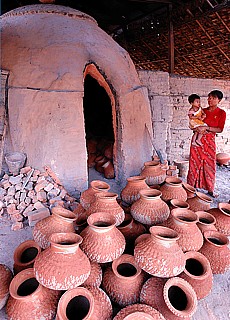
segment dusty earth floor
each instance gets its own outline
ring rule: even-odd
[[[197,310],[192,319],[195,320],[230,320],[230,270],[223,275],[214,275],[214,278],[212,291],[209,296],[199,301]],[[32,239],[32,228],[28,226],[19,231],[11,231],[11,222],[6,219],[0,219],[0,263],[6,264],[12,271],[13,265],[13,254],[16,247],[25,240]],[[219,202],[228,202],[230,199],[230,168],[217,166],[217,170],[216,185],[219,196],[218,198],[214,200],[211,206],[216,207]],[[120,186],[115,183],[114,181],[103,178],[100,174],[93,170],[89,174],[90,180],[98,179],[103,180],[109,183],[111,187],[111,191],[115,192],[119,194],[121,190]],[[7,319],[5,309],[0,310],[0,319],[3,320]]]

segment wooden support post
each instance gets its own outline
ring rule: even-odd
[[[169,73],[174,73],[174,35],[173,31],[172,14],[172,4],[169,4],[168,8],[169,26]]]

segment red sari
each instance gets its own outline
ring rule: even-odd
[[[190,149],[189,169],[187,179],[187,183],[191,185],[196,188],[199,188],[207,190],[210,192],[214,191],[215,184],[216,164],[216,148],[215,139],[216,133],[210,132],[206,132],[203,136],[201,140],[204,146],[195,146],[191,144]],[[204,121],[208,126],[213,127],[219,128],[223,130],[226,118],[226,112],[218,107],[214,111],[204,110],[206,117]]]

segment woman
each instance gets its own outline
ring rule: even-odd
[[[190,153],[189,168],[187,180],[188,184],[189,184],[195,187],[207,190],[209,195],[213,197],[218,196],[214,194],[215,181],[216,167],[216,148],[215,139],[216,133],[221,133],[224,127],[226,118],[226,112],[218,107],[218,103],[222,100],[223,96],[222,92],[218,90],[212,90],[208,95],[208,108],[203,109],[206,115],[204,122],[208,125],[197,128],[198,132],[205,131],[202,138],[202,146],[195,146],[191,144],[190,149]]]

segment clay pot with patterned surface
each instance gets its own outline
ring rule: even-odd
[[[144,163],[144,166],[142,170],[140,175],[146,178],[146,183],[149,185],[159,184],[163,183],[166,177],[166,173],[167,167],[168,166],[160,164],[159,161],[155,161],[149,161]]]
[[[102,287],[108,295],[112,301],[123,307],[132,304],[139,302],[140,291],[145,280],[145,274],[137,264],[133,256],[128,254],[124,254],[112,262],[112,266],[105,269],[103,277]]]
[[[14,266],[13,264],[14,274],[15,274],[27,268],[32,268],[36,257],[41,251],[41,247],[33,240],[27,240],[23,242],[15,249],[14,254]]]
[[[90,264],[91,266],[90,275],[82,285],[82,286],[99,287],[100,287],[102,280],[102,269],[100,265],[100,264],[91,261]]]
[[[147,304],[158,310],[165,318],[167,320],[191,319],[197,308],[197,299],[196,294],[194,290],[190,284],[182,278],[176,277],[171,278],[166,281],[160,278],[152,277],[146,281],[142,288],[140,299],[141,303]]]
[[[183,182],[182,185],[185,190],[187,194],[187,199],[195,197],[195,195],[196,189],[192,186],[187,183]]]
[[[94,287],[77,287],[79,288],[72,289],[65,292],[60,299],[58,305],[56,320],[80,319],[89,320],[108,320],[112,319],[112,306],[110,301],[107,295],[102,289]]]
[[[55,233],[50,236],[50,247],[49,247],[39,254],[34,263],[34,267],[36,278],[43,286],[55,290],[66,290],[74,288],[84,283],[90,274],[91,267],[90,262],[86,255],[82,251],[79,246],[81,244],[82,240],[81,236],[73,233]]]
[[[4,307],[6,303],[9,296],[9,289],[10,283],[13,277],[13,275],[9,267],[4,264],[0,264],[0,280],[1,278],[0,285],[0,310]]]
[[[114,318],[114,320],[165,320],[165,319],[161,313],[150,306],[149,306],[145,304],[139,304],[141,303],[137,304],[130,305],[120,310]]]
[[[134,256],[137,263],[142,269],[151,275],[164,278],[169,277],[175,276],[179,274],[184,270],[185,266],[185,258],[184,254],[182,250],[177,243],[179,236],[177,232],[171,229],[165,227],[159,226],[152,226],[149,230],[151,234],[149,235],[143,235],[137,238],[142,238],[137,243],[134,249]]]
[[[42,320],[40,319],[52,320],[55,316],[59,298],[61,294],[57,291],[48,289],[43,286],[36,280],[33,268],[28,268],[18,273],[12,280],[10,284],[10,296],[7,303],[6,308],[6,312],[9,319],[14,320]]]
[[[215,228],[216,221],[215,217],[211,214],[205,211],[196,211],[196,215],[198,216],[198,220],[197,225],[198,227],[201,231],[203,233],[208,230],[213,230],[217,231],[216,226]]]
[[[197,251],[202,247],[203,243],[203,237],[202,233],[196,224],[198,222],[198,218],[196,214],[192,211],[187,209],[182,210],[177,208],[178,209],[173,209],[171,212],[170,218],[168,219],[166,223],[167,227],[168,227],[174,230],[178,233],[179,237],[178,243],[184,252],[189,251]]]
[[[150,187],[145,183],[146,178],[141,176],[134,176],[127,178],[127,182],[126,186],[122,189],[121,194],[121,200],[130,205],[139,199],[140,197],[139,191],[144,190],[142,189],[147,189]]]
[[[137,201],[132,204],[130,212],[134,219],[141,223],[148,225],[152,225],[156,224],[161,223],[169,218],[170,210],[168,206],[161,198],[162,194],[159,190],[153,189],[149,188],[151,189],[145,189],[140,191],[140,197]]]
[[[147,230],[144,225],[143,225],[135,220],[131,215],[132,214],[125,214],[125,218],[123,222],[117,227],[119,231],[123,234],[126,240],[126,250],[125,248],[126,253],[133,253],[135,239],[140,235],[146,232],[147,232]]]
[[[208,211],[210,208],[210,204],[212,203],[212,199],[208,196],[205,194],[200,192],[196,192],[195,197],[187,199],[188,204],[189,202],[190,210],[197,211]]]
[[[121,256],[125,249],[125,238],[121,232],[117,229],[116,224],[116,220],[114,216],[107,212],[98,212],[90,215],[87,220],[88,224],[88,227],[84,229],[81,233],[83,240],[81,247],[91,261],[94,261],[98,263],[103,263],[110,262]]]
[[[49,238],[51,234],[56,233],[64,233],[75,232],[74,223],[76,221],[77,217],[75,213],[60,206],[56,206],[58,207],[53,207],[51,210],[52,214],[36,223],[33,230],[33,237],[34,239],[42,249],[44,249],[48,248],[50,244],[49,242]]]
[[[226,236],[230,236],[230,203],[218,203],[218,208],[213,208],[207,211],[213,215],[216,220],[215,226],[218,231],[226,235]]]
[[[91,204],[90,208],[89,208],[86,213],[88,217],[89,216],[93,213],[98,212],[106,212],[115,217],[116,223],[116,225],[119,225],[124,221],[125,215],[123,208],[118,204],[117,199],[118,195],[117,193],[107,192],[101,192],[96,194],[95,195],[95,201]]]
[[[217,231],[213,231],[212,230],[208,231],[204,231],[204,238],[205,239],[204,243],[202,247],[199,251],[201,253],[209,260],[213,274],[222,274],[229,270],[230,266],[230,249],[228,248],[229,242],[229,240],[226,235],[223,234]]]
[[[177,199],[179,200],[186,201],[187,199],[187,194],[185,190],[182,185],[182,180],[176,177],[168,177],[165,179],[165,183],[160,187],[160,191],[162,192],[162,199],[167,202],[168,202],[173,199]]]
[[[198,252],[195,251],[185,252],[186,262],[185,270],[179,275],[179,276],[191,284],[196,293],[197,297],[198,300],[203,298],[207,296],[211,291],[213,282],[213,276],[210,264],[208,260],[205,256]]]
[[[98,180],[93,180],[92,182],[91,180],[90,186],[89,188],[81,193],[80,199],[80,203],[86,211],[89,207],[90,207],[91,203],[95,201],[95,194],[99,192],[107,192],[110,188],[110,186],[105,182]]]
[[[183,209],[181,210],[188,209],[189,209],[189,204],[185,201],[184,201],[177,199],[171,199],[169,202],[169,206],[170,210],[178,208],[176,209]]]

